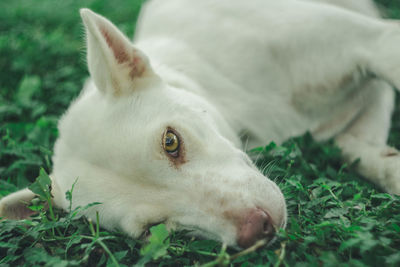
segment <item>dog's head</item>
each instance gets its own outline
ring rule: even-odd
[[[94,210],[99,211],[101,225],[110,228],[119,228],[135,237],[140,235],[153,223],[164,222],[171,229],[188,229],[197,235],[220,240],[234,246],[248,247],[261,238],[270,237],[275,228],[283,227],[286,220],[286,211],[284,199],[278,187],[255,168],[246,154],[238,148],[239,143],[232,130],[215,108],[201,97],[186,90],[169,85],[152,69],[146,56],[133,46],[129,40],[106,19],[88,10],[82,10],[81,14],[86,28],[87,38],[87,59],[91,78],[82,94],[71,106],[60,122],[60,135],[55,148],[53,178],[57,187],[55,200],[58,205],[69,206],[59,193],[70,189],[74,181],[78,178],[73,194],[73,206],[84,205],[94,201],[103,203],[87,211],[87,216],[94,217]]]

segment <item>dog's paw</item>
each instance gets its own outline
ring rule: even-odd
[[[399,155],[397,150],[396,149],[397,154],[391,153],[390,154],[385,160],[384,170],[385,174],[385,179],[383,182],[383,186],[386,191],[391,194],[400,195],[400,155]]]

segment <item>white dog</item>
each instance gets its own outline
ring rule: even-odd
[[[80,10],[87,34],[87,60],[91,77],[80,96],[71,106],[59,123],[60,136],[56,143],[53,160],[52,187],[55,206],[67,209],[68,203],[64,196],[78,177],[73,198],[73,206],[97,202],[103,203],[86,211],[85,215],[93,219],[99,210],[101,226],[110,229],[118,228],[136,238],[152,223],[163,222],[171,229],[191,229],[193,234],[220,240],[232,246],[248,247],[260,239],[270,238],[275,228],[286,226],[286,210],[284,198],[278,187],[257,170],[242,150],[239,135],[245,135],[250,147],[264,145],[271,141],[281,142],[290,137],[310,131],[317,140],[335,139],[348,162],[361,158],[358,168],[361,174],[389,192],[400,194],[400,157],[395,149],[389,148],[386,144],[394,102],[394,93],[390,85],[400,87],[400,25],[380,19],[372,3],[367,0],[300,1],[296,0],[201,0],[153,0],[144,7],[133,44],[106,19],[86,9]],[[4,198],[0,204],[3,217],[20,218],[31,214],[22,203],[33,198],[33,193],[25,189]]]

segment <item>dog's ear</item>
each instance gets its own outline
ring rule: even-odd
[[[105,18],[95,13],[88,9],[81,9],[80,13],[86,29],[87,47],[87,60],[89,71],[97,88],[103,92],[116,96],[129,93],[135,89],[140,81],[155,77],[148,60],[146,56],[133,46],[127,37],[122,33],[109,21]]]

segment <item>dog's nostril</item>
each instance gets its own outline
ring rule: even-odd
[[[254,209],[249,212],[240,227],[238,234],[238,244],[240,247],[245,248],[252,246],[257,241],[263,239],[268,239],[272,238],[272,237],[275,232],[273,224],[270,216],[264,211],[260,209]]]
[[[264,222],[264,234],[268,236],[273,235],[275,232],[275,230],[272,222],[271,221],[270,217],[267,215],[268,216],[268,220]]]

